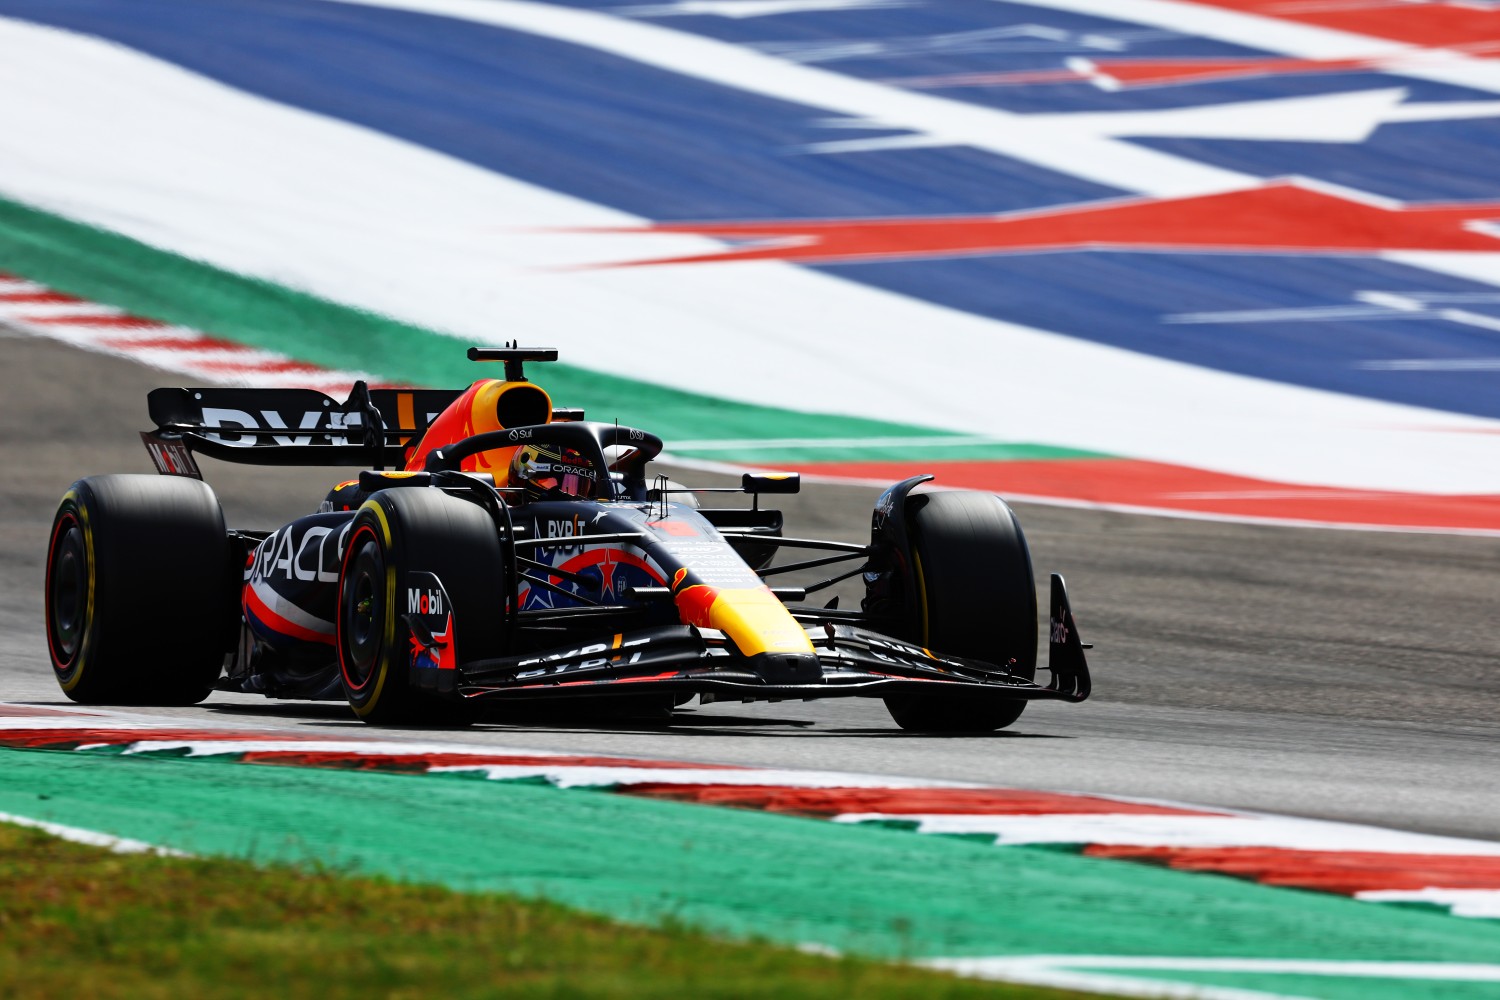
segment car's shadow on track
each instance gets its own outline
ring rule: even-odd
[[[368,728],[352,715],[347,705],[341,702],[282,702],[270,704],[208,704],[202,706],[203,710],[216,715],[239,716],[264,720],[272,719],[289,721],[303,720],[325,725],[339,725],[344,724]]]
[[[373,735],[383,730],[398,733],[435,732],[458,736],[467,732],[499,733],[660,734],[707,737],[731,733],[736,737],[785,738],[791,731],[801,738],[932,739],[1072,739],[1067,735],[1009,730],[986,732],[920,733],[888,728],[833,726],[810,719],[723,715],[697,715],[679,710],[667,718],[648,718],[591,713],[565,716],[553,713],[520,717],[515,713],[488,712],[472,726],[439,726],[423,725],[372,727],[351,716],[345,705],[332,703],[283,703],[272,705],[235,704],[203,706],[215,714],[267,720],[291,721],[363,731]]]

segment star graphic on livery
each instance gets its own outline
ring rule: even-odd
[[[637,229],[597,229],[592,232],[632,232],[706,236],[738,245],[702,253],[591,265],[606,268],[771,260],[805,264],[831,264],[1076,251],[1109,251],[1368,256],[1396,252],[1500,253],[1500,201],[1451,204],[1401,204],[1299,179],[1215,194],[1159,199],[1131,197],[982,216],[770,220],[660,223]]]
[[[609,549],[605,549],[597,567],[600,577],[600,593],[601,597],[615,598],[615,563],[610,557]]]

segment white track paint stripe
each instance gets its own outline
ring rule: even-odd
[[[122,854],[145,853],[178,857],[192,857],[189,853],[128,838],[124,838],[100,832],[7,813],[0,813],[0,822],[36,829],[65,840],[90,846],[105,848],[113,852]]]
[[[1500,529],[1465,529],[1434,527],[1396,527],[1375,523],[1368,524],[1211,513],[1171,507],[1157,507],[1129,504],[1109,503],[1032,495],[1001,489],[1005,499],[1014,502],[1027,502],[1080,509],[1107,510],[1124,513],[1216,522],[1286,526],[1313,527],[1328,530],[1467,535],[1478,537],[1500,537]],[[745,468],[720,462],[709,462],[683,458],[663,451],[662,461],[682,466],[739,475]],[[883,490],[890,485],[889,481],[847,477],[820,476],[813,472],[803,472],[803,482],[823,482],[841,485],[864,485]]]
[[[430,773],[481,771],[496,781],[528,777],[547,777],[561,787],[573,787],[649,783],[736,785],[767,785],[791,788],[881,788],[904,789],[985,787],[968,783],[831,772],[711,766],[658,768],[643,760],[640,766],[573,766],[569,765],[449,764],[431,768]],[[268,740],[138,740],[125,745],[124,754],[183,752],[187,757],[263,753],[347,753],[370,757],[431,754],[469,754],[481,757],[593,757],[614,755],[568,753],[517,748],[431,744],[365,743],[353,741]],[[114,747],[119,743],[91,743],[78,746],[79,751]],[[0,720],[0,728],[54,728],[4,724],[24,720]]]
[[[357,755],[373,759],[391,756],[426,755],[468,755],[483,757],[523,756],[537,758],[553,758],[615,756],[527,748],[429,742],[415,742],[301,739],[277,739],[273,734],[263,738],[211,740],[197,739],[147,739],[130,742],[122,752],[131,754],[186,751],[185,756],[194,757],[250,753],[325,753]],[[79,750],[118,746],[118,742],[81,745]],[[124,726],[102,726],[96,721],[88,724],[88,728],[129,729]],[[54,728],[49,719],[46,726],[14,726],[9,728]],[[159,730],[169,727],[157,722],[151,728]],[[193,724],[192,729],[204,728]],[[730,771],[740,768],[725,768]]]
[[[341,401],[349,394],[355,381],[364,380],[374,385],[383,381],[367,373],[355,372],[346,373],[323,371],[313,372],[258,373],[252,379],[240,381],[266,388],[307,388],[322,392]],[[229,381],[223,372],[215,375],[215,381]]]
[[[1256,974],[1369,978],[1426,979],[1444,981],[1500,982],[1500,965],[1495,963],[1309,959],[1240,957],[1196,957],[1057,954],[1040,956],[921,960],[923,964],[974,962],[1120,970],[1251,973]]]
[[[1500,856],[1500,843],[1421,834],[1350,824],[1227,811],[1217,816],[1145,816],[1137,814],[1067,814],[1001,816],[934,814],[843,814],[833,819],[846,824],[872,821],[914,823],[922,833],[989,833],[1001,844],[1053,843],[1122,844],[1146,847],[1270,847],[1291,850],[1368,852],[1454,856]],[[561,761],[577,754],[529,749],[458,744],[351,740],[280,740],[270,737],[261,739],[191,740],[153,739],[80,745],[79,750],[115,748],[126,754],[167,753],[209,757],[255,753],[270,754],[341,753],[376,760],[383,756],[473,755],[477,762],[430,768],[431,773],[476,773],[497,781],[542,778],[561,788],[654,784],[760,785],[785,788],[986,788],[968,783],[905,780],[873,775],[734,767],[700,767],[673,761],[671,767],[634,766],[627,760],[620,766],[572,766]],[[117,718],[37,719],[0,716],[0,730],[51,730],[66,738],[67,733],[103,729],[123,731],[161,729],[163,723]],[[1455,915],[1491,916],[1500,892],[1441,891],[1458,894],[1451,899]],[[506,765],[484,762],[507,756],[560,759],[557,764]],[[1412,897],[1395,894],[1388,899],[1422,898],[1449,906],[1447,896]],[[1156,804],[1191,810],[1191,805],[1151,800]],[[1360,899],[1382,899],[1365,892]],[[1119,798],[1122,803],[1147,800]]]
[[[124,315],[124,311],[115,307],[88,302],[68,303],[25,303],[0,301],[0,315],[18,322],[32,322],[60,317],[107,316],[111,317]]]
[[[289,356],[210,339],[200,331],[146,321],[130,326],[104,326],[33,322],[35,306],[24,315],[9,315],[0,307],[0,321],[21,333],[53,339],[78,347],[129,359],[148,366],[213,383],[281,387],[315,388],[341,397],[348,394],[355,380],[380,381],[365,373],[332,371],[296,361]],[[87,303],[68,307],[57,315],[120,315],[111,307]],[[171,346],[162,346],[163,340],[172,342]]]
[[[1419,890],[1375,890],[1356,893],[1355,898],[1364,901],[1388,903],[1425,903],[1449,907],[1452,915],[1458,917],[1488,919],[1500,919],[1500,890],[1490,889],[1467,889],[1427,888]]]
[[[912,963],[967,977],[1115,996],[1151,998],[1155,1000],[1311,1000],[1305,997],[1254,990],[1193,984],[1133,976],[1111,975],[1106,972],[1085,972],[1060,966],[1069,956],[1057,956],[1056,962],[1040,957],[1023,956],[999,958],[920,959]]]
[[[204,333],[195,329],[178,326],[161,325],[149,328],[120,328],[112,330],[100,341],[109,347],[129,350],[136,349],[137,343],[172,341],[178,342],[184,345],[190,345],[207,340]]]
[[[509,337],[557,344],[595,370],[782,409],[819,409],[1015,441],[1034,441],[1244,475],[1282,483],[1463,494],[1500,493],[1500,469],[1478,429],[1500,429],[1500,422],[1364,400],[1206,370],[924,303],[787,264],[752,262],[694,268],[688,281],[681,267],[569,271],[567,265],[704,252],[720,245],[692,237],[578,232],[576,228],[639,226],[646,221],[500,176],[371,131],[261,100],[113,44],[0,18],[0,87],[47,93],[46,106],[0,101],[0,188],[21,200],[232,271],[291,284],[314,294],[490,344]],[[828,316],[861,335],[861,351],[808,334]],[[184,161],[170,197],[158,186],[161,148],[176,148]],[[617,332],[621,317],[654,335],[649,357]],[[1006,371],[1007,406],[992,405],[995,371]],[[67,173],[36,163],[36,148],[71,164]],[[924,352],[910,355],[910,330],[924,331]],[[885,361],[893,355],[908,358],[898,379]],[[254,192],[275,188],[276,202],[257,201]]]
[[[279,740],[269,736],[264,739],[187,740],[140,740],[129,743],[122,752],[132,754],[186,751],[186,756],[193,757],[251,753],[328,753],[357,755],[374,759],[389,756],[452,754],[494,757],[512,755],[522,755],[534,757],[557,757],[576,756],[567,752],[424,742],[406,743],[402,742],[335,740]],[[80,750],[119,746],[115,743],[101,743],[79,746]],[[164,728],[158,723],[154,728]]]
[[[559,788],[596,787],[650,783],[672,784],[767,785],[788,788],[898,788],[915,789],[966,787],[957,783],[883,777],[832,772],[743,769],[738,770],[610,767],[547,767],[504,765],[453,765],[431,768],[430,773],[461,772],[482,772],[492,780],[512,780],[542,776]]]
[[[234,372],[251,371],[258,367],[287,364],[290,360],[282,355],[248,349],[227,350],[210,345],[188,345],[182,348],[137,348],[127,344],[119,347],[131,356],[152,367],[173,368],[185,371],[204,371],[218,369]]]
[[[1140,997],[1190,998],[1198,1000],[1287,1000],[1288,995],[1248,989],[1202,985],[1166,979],[1142,978],[1142,972],[1196,972],[1307,976],[1443,982],[1500,982],[1500,965],[1479,963],[1403,962],[1274,959],[1055,955],[921,959],[916,964],[970,977]]]
[[[0,732],[8,730],[38,730],[63,732],[79,729],[140,730],[144,731],[187,728],[198,730],[223,728],[230,729],[235,727],[211,720],[203,721],[193,720],[190,726],[177,721],[158,719],[141,719],[104,712],[91,713],[85,710],[62,717],[0,716]]]
[[[1124,814],[962,815],[853,813],[836,816],[835,822],[914,822],[919,832],[943,834],[994,834],[1001,845],[1051,843],[1117,845],[1148,847],[1265,847],[1315,851],[1365,851],[1387,853],[1500,856],[1500,843],[1406,832],[1351,824],[1266,815],[1210,816],[1169,816]]]
[[[36,336],[59,341],[81,349],[107,353],[123,353],[100,346],[100,342],[107,339],[119,330],[106,330],[94,327],[75,327],[64,325],[53,325],[43,326],[27,324],[6,320],[0,320],[7,323],[8,327],[28,336]]]
[[[954,435],[945,437],[912,435],[908,436],[845,438],[716,439],[673,441],[670,446],[673,451],[718,450],[873,448],[880,447],[929,448],[1009,445],[1015,442],[995,438]]]

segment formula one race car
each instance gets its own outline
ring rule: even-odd
[[[745,474],[739,491],[754,497],[750,507],[700,507],[696,494],[645,472],[664,444],[644,429],[584,421],[582,411],[555,409],[547,392],[524,377],[523,362],[556,359],[557,351],[512,347],[469,350],[470,359],[504,361],[506,378],[478,380],[466,390],[374,389],[358,382],[346,403],[302,389],[162,388],[148,394],[155,430],[141,434],[162,476],[110,475],[81,479],[65,493],[51,529],[45,586],[48,645],[57,680],[70,698],[81,703],[192,704],[217,688],[283,698],[343,699],[368,723],[465,723],[482,703],[573,699],[669,709],[689,701],[882,697],[899,726],[917,731],[989,731],[1014,723],[1030,699],[1084,700],[1091,682],[1061,576],[1052,575],[1049,682],[1037,684],[1037,607],[1029,550],[1010,507],[987,492],[913,492],[932,476],[916,476],[887,488],[875,506],[868,545],[786,537],[781,512],[761,507],[762,495],[798,492],[796,474]],[[242,463],[366,467],[327,496],[319,510],[271,532],[227,529],[219,503],[199,472],[194,453]],[[807,595],[861,574],[865,592],[860,610],[804,604]],[[835,575],[803,587],[767,585],[776,576],[826,567]],[[772,566],[783,549],[809,550],[814,556]]]

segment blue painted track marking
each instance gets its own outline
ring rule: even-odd
[[[809,143],[889,134],[878,129],[830,129],[825,112],[687,78],[583,47],[447,18],[344,4],[283,0],[0,0],[0,13],[104,37],[269,99],[363,125],[519,179],[657,221],[900,216],[999,213],[1118,196],[1119,191],[976,149],[940,148],[818,155],[802,151]],[[1318,256],[1068,252],[822,266],[844,278],[951,307],[1210,368],[1394,401],[1500,418],[1494,370],[1473,361],[1497,356],[1497,333],[1480,323],[1446,322],[1441,317],[1255,320],[1190,325],[1165,319],[1174,315],[1344,306],[1362,294],[1481,295],[1494,287],[1375,259]],[[817,43],[884,40],[889,44],[865,58],[820,58],[819,68],[872,80],[928,74],[1057,67],[1069,54],[1105,58],[1098,39],[1124,40],[1118,58],[1250,57],[1251,50],[1026,6],[946,2],[763,18],[655,17],[652,24],[805,57]],[[1138,140],[1158,149],[1258,176],[1307,175],[1404,201],[1499,200],[1500,118],[1385,124],[1363,143],[1262,142],[1185,138]],[[1371,73],[1292,76],[1109,92],[1084,84],[948,89],[942,96],[1025,112],[1138,111],[1405,86],[1411,103],[1500,97]],[[963,37],[1015,24],[1044,28],[1030,48],[1010,38],[965,44]],[[1467,311],[1500,322],[1500,304],[1476,300]],[[1401,369],[1370,364],[1392,359],[1432,363]]]

